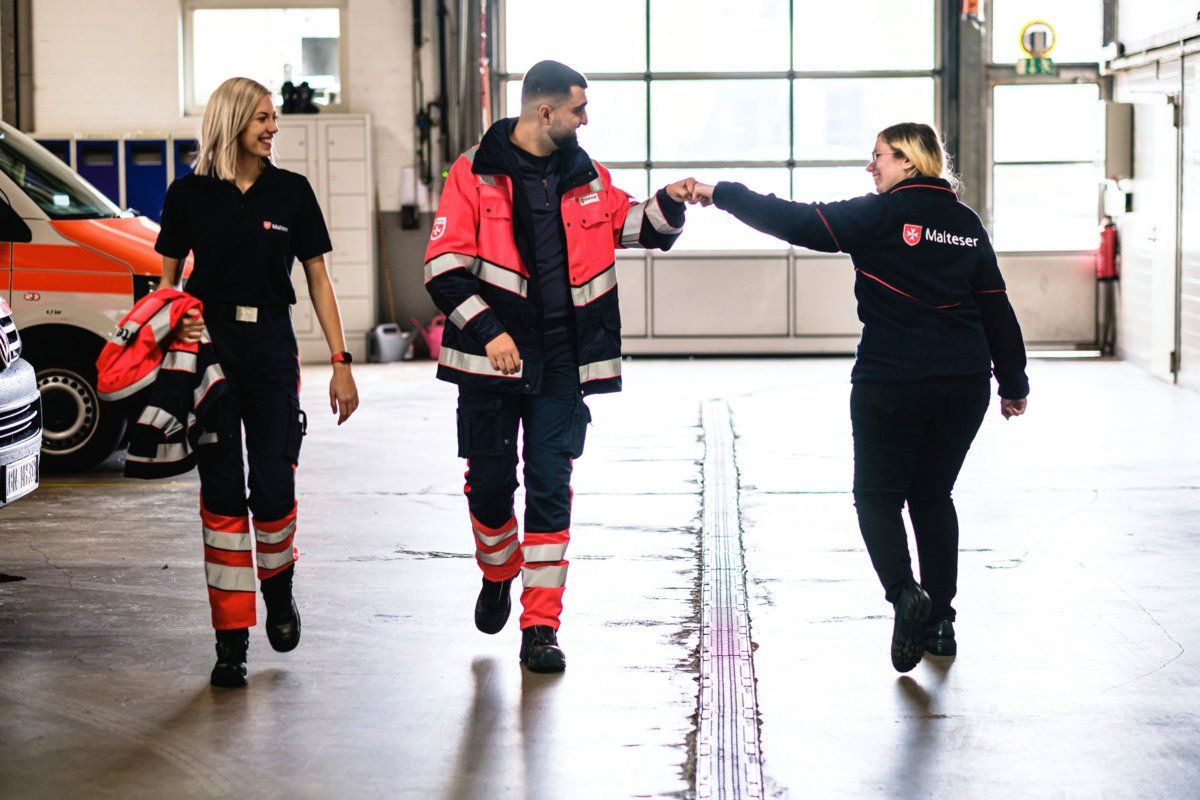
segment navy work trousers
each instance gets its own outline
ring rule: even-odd
[[[989,378],[971,377],[903,383],[855,382],[851,395],[851,414],[854,444],[854,498],[862,536],[889,603],[895,601],[901,588],[914,579],[901,511],[906,502],[917,545],[922,586],[933,601],[931,621],[956,618],[951,602],[956,595],[959,531],[956,510],[950,494],[989,404]]]
[[[494,581],[509,580],[521,572],[523,585],[521,628],[544,624],[558,629],[567,570],[566,549],[570,537],[572,460],[582,455],[590,414],[582,399],[575,348],[570,333],[548,339],[541,392],[537,395],[460,389],[458,408],[459,456],[468,459],[465,488],[475,540],[477,561],[485,577]],[[525,495],[525,536],[519,538],[513,497],[518,486],[518,433],[523,435]]]

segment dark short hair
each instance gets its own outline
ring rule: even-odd
[[[523,106],[534,100],[549,99],[561,101],[570,95],[572,87],[587,88],[588,84],[584,75],[562,63],[551,60],[543,60],[533,65],[524,76],[521,94],[521,102]]]

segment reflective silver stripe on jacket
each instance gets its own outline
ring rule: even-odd
[[[439,356],[439,364],[454,369],[465,372],[493,377],[508,379],[518,379],[522,377],[524,363],[515,374],[505,375],[492,368],[490,362],[486,356],[471,355],[442,345]]]
[[[233,533],[217,531],[204,526],[203,535],[205,545],[218,549],[230,551],[251,551],[251,538],[248,532]]]
[[[614,265],[582,286],[571,286],[573,304],[577,307],[588,305],[617,286],[617,273]]]
[[[566,555],[567,543],[561,544],[548,544],[528,545],[522,546],[523,556],[526,562],[556,562],[564,560]]]
[[[517,532],[515,522],[512,526],[496,535],[490,535],[483,532],[477,527],[473,526],[473,531],[475,536],[478,541],[487,546],[492,547],[499,545],[504,540],[512,536]]]
[[[191,451],[186,443],[159,444],[154,456],[141,456],[130,453],[125,457],[127,461],[152,464],[173,463],[181,461],[188,457]]]
[[[468,149],[463,155],[469,162],[473,163],[475,159],[477,153],[479,149],[479,145],[475,145]]]
[[[677,234],[682,233],[682,228],[677,228],[670,225],[666,219],[659,205],[657,194],[656,194],[646,202],[646,215],[654,229],[659,233],[664,235]]]
[[[476,554],[478,560],[483,563],[493,566],[501,566],[508,562],[516,550],[518,545],[514,539],[508,546],[497,552],[489,553],[477,549]]]
[[[491,175],[478,175],[479,180],[483,184],[495,187],[498,187],[499,185],[495,177]]]
[[[147,405],[137,420],[137,424],[146,425],[162,431],[165,437],[171,438],[183,429],[183,424],[173,415],[161,408]]]
[[[294,558],[294,553],[292,548],[288,548],[278,553],[271,553],[260,551],[256,552],[256,560],[257,566],[261,569],[267,570],[276,569],[287,565],[293,562]]]
[[[621,358],[615,358],[582,365],[579,368],[580,383],[585,383],[590,381],[615,378],[621,376]]]
[[[225,379],[222,368],[219,363],[212,363],[205,371],[201,381],[194,391],[193,403],[195,407],[199,407],[204,398],[212,387]]]
[[[592,160],[593,167],[597,174],[597,178],[593,180],[589,183],[589,192],[600,192],[605,188],[602,180],[600,177],[600,167],[598,163]]]
[[[461,268],[470,269],[475,259],[473,257],[462,254],[449,252],[438,256],[426,262],[424,266],[424,277],[426,284],[435,277],[450,271]]]
[[[481,259],[476,259],[471,269],[473,273],[483,281],[497,287],[519,295],[523,298],[527,296],[527,279],[515,272],[491,263]]]
[[[456,307],[450,315],[448,320],[463,330],[470,320],[480,313],[489,308],[488,304],[478,295],[472,295]]]
[[[171,321],[171,304],[169,303],[152,316],[148,323],[151,327],[155,341],[160,343],[164,341],[171,332],[172,328]]]
[[[264,544],[277,544],[282,542],[294,533],[296,529],[296,522],[293,521],[277,532],[268,532],[260,530],[256,528],[255,535],[258,542]]]
[[[622,229],[620,242],[623,247],[635,247],[640,246],[639,238],[646,207],[649,200],[630,207]]]
[[[161,366],[161,364],[153,368],[151,372],[129,385],[125,387],[112,392],[98,392],[101,399],[112,401],[123,399],[132,395],[144,388],[150,385],[157,379]]]
[[[180,350],[171,350],[165,356],[161,365],[161,369],[189,372],[195,373],[197,365],[197,354]]]
[[[208,586],[227,591],[236,591],[255,592],[255,570],[251,567],[236,567],[210,563],[205,562],[206,579]]]
[[[522,568],[522,584],[525,589],[534,588],[556,588],[565,586],[567,566],[555,566],[533,567],[526,566]]]

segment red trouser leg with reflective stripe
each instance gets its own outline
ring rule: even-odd
[[[233,517],[211,513],[201,504],[200,511],[203,529],[206,579],[211,610],[213,627],[218,630],[253,627],[256,623],[255,580],[249,522],[247,516]]]
[[[518,528],[516,518],[512,517],[499,528],[491,528],[481,522],[472,514],[471,519],[476,548],[476,560],[486,578],[491,581],[500,582],[514,578],[522,566],[522,554],[518,539]]]
[[[521,548],[524,565],[522,572],[523,589],[521,599],[523,609],[520,622],[521,629],[541,625],[559,629],[568,564],[565,556],[571,533],[567,530],[549,533],[525,533]]]
[[[254,523],[256,542],[256,556],[259,580],[264,580],[284,571],[298,559],[298,549],[294,544],[297,516],[298,504],[293,504],[292,510],[285,516],[277,520],[265,521],[255,516]]]

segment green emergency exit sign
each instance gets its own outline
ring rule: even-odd
[[[1052,76],[1057,74],[1056,67],[1052,59],[1045,57],[1024,58],[1016,62],[1016,71],[1018,75],[1027,76]]]

